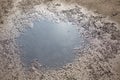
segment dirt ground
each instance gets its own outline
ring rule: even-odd
[[[119,24],[120,22],[120,0],[71,0],[71,3],[77,3],[87,8],[88,9],[100,14],[102,14],[109,17],[109,18],[118,22]],[[69,0],[68,1],[69,3]]]
[[[120,22],[120,1],[118,0],[15,0],[17,1],[11,0],[0,0],[0,80],[120,80],[120,26],[116,24]],[[76,54],[76,58],[73,63],[71,63],[67,64],[58,70],[42,70],[38,62],[34,62],[27,70],[24,68],[24,64],[21,61],[20,54],[22,54],[19,50],[19,45],[17,45],[15,39],[21,35],[26,25],[30,27],[32,27],[32,22],[36,19],[43,19],[46,18],[53,21],[54,22],[67,22],[71,23],[75,26],[77,26],[78,31],[86,40],[89,44],[84,47],[84,49],[75,48]]]
[[[89,10],[91,10],[97,13],[102,14],[106,16],[108,16],[113,20],[118,21],[116,22],[120,23],[120,0],[61,0],[59,1],[64,1],[68,4],[69,2],[69,4],[74,3],[80,4],[80,5],[85,7]],[[14,0],[0,0],[0,16],[0,20],[2,20],[4,19],[1,19],[2,17],[8,15],[9,13],[13,13],[11,9],[12,9],[16,2],[20,0],[12,1]],[[33,2],[37,1],[36,5],[37,3],[38,5],[40,1],[43,1],[41,0],[33,0]],[[25,1],[29,3],[27,4],[30,5],[32,1],[28,0]],[[43,0],[45,2],[45,3],[53,0]],[[3,23],[3,21],[0,22]]]

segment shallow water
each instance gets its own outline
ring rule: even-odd
[[[73,26],[69,24],[65,23],[54,23],[50,21],[46,20],[43,20],[39,21],[34,21],[34,27],[30,29],[27,29],[21,37],[19,38],[18,39],[19,44],[23,46],[22,48],[21,48],[24,54],[22,56],[22,60],[26,65],[30,65],[33,60],[36,59],[38,60],[41,65],[44,65],[50,68],[55,67],[60,67],[66,64],[67,63],[72,62],[75,56],[74,53],[74,48],[79,46],[82,41],[83,41],[82,38],[80,38],[79,34],[76,28]]]

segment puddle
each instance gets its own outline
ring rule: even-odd
[[[43,20],[39,21],[34,21],[34,27],[30,29],[27,29],[24,33],[17,41],[18,41],[21,46],[22,44],[22,50],[24,54],[22,56],[22,60],[26,65],[30,65],[33,60],[36,59],[37,59],[40,64],[47,67],[52,68],[61,67],[66,64],[72,62],[75,56],[74,53],[74,48],[79,46],[82,42],[82,38],[78,38],[80,37],[78,32],[77,32],[76,28],[69,24],[63,23],[54,23],[47,20]]]

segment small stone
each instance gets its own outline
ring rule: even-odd
[[[117,16],[118,15],[117,11],[116,13],[113,13],[112,16]]]

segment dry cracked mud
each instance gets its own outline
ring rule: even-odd
[[[0,27],[0,79],[3,80],[120,80],[120,31],[119,20],[118,22],[112,21],[107,17],[103,15],[99,14],[98,14],[83,7],[79,4],[74,2],[74,3],[69,2],[58,0],[15,0],[17,1],[9,0],[0,0],[0,17],[1,22]],[[59,69],[55,70],[45,70],[41,69],[39,63],[35,61],[27,71],[24,67],[24,65],[21,61],[20,54],[22,54],[19,50],[19,45],[16,44],[16,38],[20,36],[23,32],[23,29],[27,28],[26,27],[26,26],[31,27],[33,27],[32,21],[36,19],[43,19],[47,18],[55,23],[66,22],[68,22],[74,25],[77,29],[80,35],[84,37],[87,41],[89,44],[82,49],[82,50],[78,48],[75,48],[76,52],[76,59],[71,63],[66,64],[66,65]],[[91,2],[95,0],[90,0]],[[108,0],[102,0],[104,1],[102,2],[106,1]],[[9,5],[10,7],[7,6]]]

